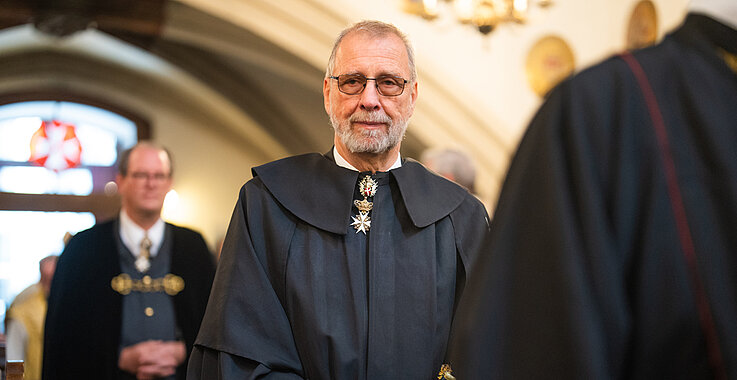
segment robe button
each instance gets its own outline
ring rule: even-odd
[[[144,312],[146,316],[150,317],[154,315],[154,311],[153,308],[149,307],[146,307]]]

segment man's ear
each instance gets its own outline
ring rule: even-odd
[[[331,78],[327,77],[324,79],[323,90],[324,104],[325,110],[328,115],[330,114],[330,84]]]
[[[411,86],[410,101],[412,112],[413,114],[415,106],[415,105],[418,95],[418,82],[416,79]]]

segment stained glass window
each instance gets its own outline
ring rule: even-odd
[[[103,196],[106,184],[114,180],[116,172],[115,166],[119,153],[135,144],[138,138],[138,125],[125,117],[107,110],[79,103],[60,101],[27,101],[0,105],[0,196],[12,201],[3,203],[11,209],[0,209],[0,321],[4,318],[5,310],[20,291],[39,280],[39,259],[52,254],[60,254],[63,249],[63,238],[66,233],[74,234],[95,224],[95,214],[84,210],[99,208],[101,199],[109,203],[108,196]],[[70,195],[77,199],[72,207],[63,206]],[[32,206],[18,206],[16,200],[31,201]],[[33,210],[25,210],[37,204],[45,204]],[[71,209],[79,212],[57,212]],[[4,329],[0,323],[0,333]]]
[[[105,184],[113,179],[115,174],[114,166],[119,152],[135,144],[137,140],[137,128],[135,123],[115,113],[99,108],[77,103],[54,101],[29,101],[0,106],[0,192],[36,194],[61,194],[84,195],[104,191]],[[71,147],[68,143],[73,139],[75,146]],[[39,159],[29,162],[34,156]],[[67,170],[68,165],[76,167]]]

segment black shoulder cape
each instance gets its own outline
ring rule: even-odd
[[[360,173],[339,167],[327,157],[316,153],[279,160],[253,169],[254,178],[243,186],[229,227],[209,304],[189,367],[188,379],[255,378],[268,375],[275,378],[366,379],[393,373],[401,379],[424,379],[436,374],[444,356],[456,295],[463,287],[465,273],[476,256],[487,230],[486,213],[479,201],[460,187],[431,173],[415,161],[406,159],[402,167],[387,172],[375,198],[371,229],[368,235],[356,232],[349,224],[356,211],[352,205]]]

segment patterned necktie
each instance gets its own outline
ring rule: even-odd
[[[145,237],[141,240],[140,247],[139,257],[137,259],[135,263],[136,268],[142,273],[147,271],[150,267],[150,249],[152,245],[150,240],[147,236],[143,236]]]

